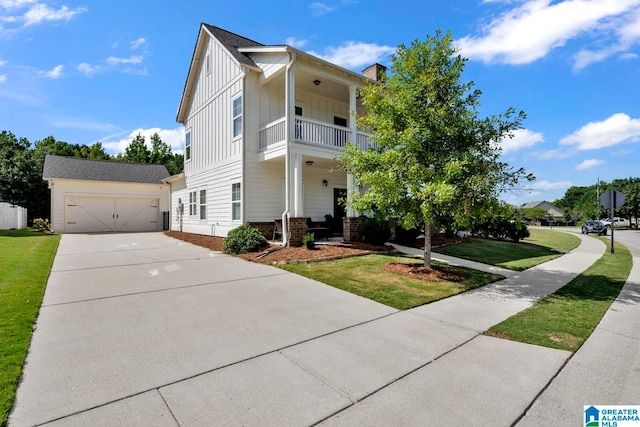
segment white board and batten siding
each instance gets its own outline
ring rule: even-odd
[[[51,188],[52,196],[52,214],[51,223],[54,231],[66,233],[154,231],[159,231],[163,230],[162,212],[170,210],[170,195],[169,186],[162,184],[149,184],[55,179]]]
[[[239,96],[243,96],[243,110],[247,111],[247,101],[244,97],[243,90],[244,71],[226,49],[215,39],[209,39],[203,55],[205,59],[201,65],[193,91],[193,96],[185,123],[185,130],[191,134],[191,160],[185,160],[185,183],[172,184],[172,206],[177,206],[180,198],[184,206],[184,214],[182,220],[182,231],[209,235],[226,236],[230,230],[242,224],[242,221],[232,221],[231,184],[242,183],[243,157],[243,135],[233,138],[233,101]],[[206,190],[206,219],[200,219],[200,190]],[[192,191],[197,193],[196,215],[189,215],[189,195]],[[173,215],[170,229],[179,230],[180,226],[177,216]],[[243,116],[243,123],[247,121],[246,112]],[[209,73],[207,69],[207,56],[209,60]]]
[[[207,44],[204,63],[208,59],[211,69],[207,72],[206,67],[201,64],[196,84],[194,85],[192,100],[187,118],[184,123],[186,131],[191,133],[191,160],[185,160],[185,171],[188,181],[193,172],[198,173],[198,170],[237,155],[241,153],[242,143],[241,138],[233,138],[232,118],[233,110],[233,100],[242,93],[242,82],[244,74],[241,68],[227,50],[216,41],[211,39]],[[212,54],[217,60],[211,60]]]
[[[23,229],[27,227],[27,209],[16,205],[5,202],[0,202],[0,230]]]

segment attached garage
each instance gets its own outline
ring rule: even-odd
[[[137,164],[72,158],[48,155],[45,160],[43,178],[48,181],[51,192],[51,224],[55,232],[67,233],[161,231],[163,227],[163,212],[168,212],[170,207],[170,187],[161,181],[170,175],[163,165]]]

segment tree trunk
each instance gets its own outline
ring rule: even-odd
[[[424,251],[424,266],[431,269],[431,225],[426,223],[425,222],[424,233],[425,238]]]

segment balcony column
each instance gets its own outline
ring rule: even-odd
[[[298,153],[292,153],[293,161],[293,210],[292,217],[304,217],[304,209],[303,190],[302,175],[303,171],[302,166],[302,154]]]
[[[351,140],[353,144],[358,144],[357,135],[356,113],[357,109],[356,99],[357,91],[357,87],[352,84],[349,88],[349,103]],[[357,186],[354,185],[354,178],[352,174],[347,174],[347,199],[350,200],[352,196],[353,192],[357,190]],[[346,213],[347,217],[355,217],[356,213],[348,203]]]

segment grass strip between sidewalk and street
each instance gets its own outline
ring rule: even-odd
[[[5,426],[14,401],[17,385],[32,335],[33,325],[40,308],[46,285],[61,235],[44,234],[30,230],[0,230],[0,426]]]
[[[442,254],[518,271],[524,270],[558,257],[578,247],[580,243],[579,237],[567,233],[542,229],[530,229],[531,236],[518,243],[488,239],[474,239],[467,242],[434,248],[434,252]]]
[[[384,266],[389,263],[395,262],[424,264],[413,256],[369,255],[361,257],[353,257],[340,260],[311,263],[289,264],[280,266],[280,268],[381,303],[400,310],[404,310],[431,302],[500,280],[503,276],[479,271],[462,267],[449,267],[464,276],[463,282],[439,281],[426,281],[412,278],[385,271]],[[434,265],[448,265],[433,261]]]
[[[615,254],[610,254],[610,239],[600,238],[608,245],[604,255],[585,271],[559,290],[537,302],[532,306],[489,329],[485,335],[575,352],[589,337],[620,292],[631,270],[633,261],[630,252],[623,245],[615,243]]]

